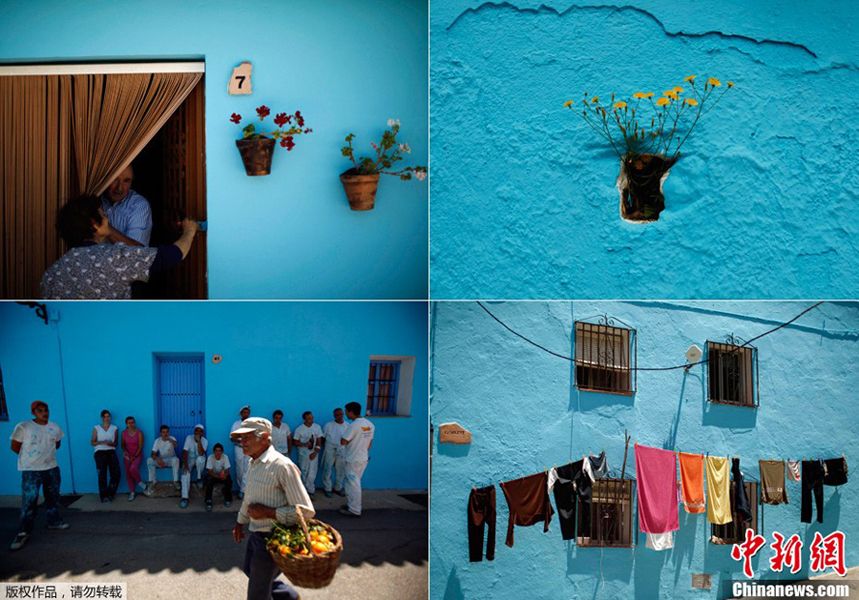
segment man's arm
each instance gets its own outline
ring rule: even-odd
[[[11,443],[11,449],[14,453],[19,454],[22,446],[22,442],[16,440],[12,440]]]
[[[108,236],[107,236],[111,243],[119,243],[130,246],[141,246],[145,245],[135,239],[125,235],[116,229],[111,225],[108,232]]]

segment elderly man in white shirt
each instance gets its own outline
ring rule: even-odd
[[[273,447],[282,454],[289,456],[292,446],[291,428],[287,424],[283,422],[283,411],[278,409],[273,412],[272,427],[272,433],[271,438]]]
[[[169,426],[163,424],[160,428],[160,436],[154,440],[151,452],[151,456],[147,459],[148,475],[149,480],[144,494],[152,497],[157,480],[156,469],[171,467],[174,487],[178,490],[180,489],[179,476],[180,459],[176,455],[177,440],[169,433]]]
[[[340,509],[339,513],[360,518],[362,510],[362,498],[361,479],[369,460],[369,452],[374,436],[375,426],[365,418],[361,417],[361,405],[356,402],[351,402],[345,405],[347,416],[352,422],[343,436],[340,443],[346,447],[346,479],[344,485],[348,504]]]
[[[244,405],[239,410],[240,419],[234,422],[231,427],[230,439],[234,446],[235,470],[235,478],[234,482],[237,487],[237,495],[240,500],[242,498],[245,486],[245,473],[249,464],[249,457],[245,455],[242,449],[237,436],[233,435],[234,431],[241,426],[242,421],[246,419],[250,416],[250,405]]]
[[[265,418],[250,418],[243,421],[240,427],[233,431],[239,438],[243,450],[251,459],[247,474],[245,497],[237,516],[237,521],[233,529],[233,538],[239,544],[245,536],[244,526],[249,524],[250,535],[247,544],[243,569],[248,577],[247,599],[275,598],[280,599],[299,599],[298,592],[285,582],[276,579],[280,572],[266,548],[266,538],[275,522],[291,525],[297,523],[296,511],[300,509],[306,520],[316,515],[312,503],[301,482],[299,470],[291,460],[271,447],[271,423]]]
[[[322,444],[323,432],[319,425],[313,422],[313,415],[311,411],[305,411],[302,415],[303,423],[296,428],[293,437],[295,444],[298,448],[298,460],[303,482],[307,491],[312,497],[315,493],[315,484],[318,468],[318,457]]]
[[[344,420],[344,414],[342,409],[338,407],[333,412],[334,421],[327,422],[323,428],[324,440],[322,471],[324,493],[326,497],[332,497],[332,491],[342,496],[346,494],[343,489],[345,474],[345,447],[340,444],[342,436],[349,426]],[[334,481],[332,487],[332,470],[334,474]]]
[[[189,497],[191,478],[191,470],[195,468],[198,480],[197,487],[201,489],[205,472],[206,462],[206,451],[208,447],[208,440],[203,436],[204,430],[203,424],[196,424],[192,435],[186,436],[182,453],[181,498],[179,508],[187,508],[189,501]]]

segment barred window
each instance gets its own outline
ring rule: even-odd
[[[758,403],[756,384],[757,374],[757,352],[755,348],[728,343],[719,343],[707,341],[708,393],[709,402],[755,407]]]
[[[584,322],[575,322],[575,376],[576,386],[582,390],[624,394],[631,395],[635,390],[635,377],[631,366],[634,362],[634,330],[607,325],[595,324]]]
[[[633,506],[632,501],[633,479],[614,479],[608,478],[598,480],[593,484],[592,497],[590,508],[590,536],[584,523],[586,505],[579,497],[577,511],[577,544],[586,547],[633,547]]]
[[[744,541],[746,529],[752,528],[753,533],[758,533],[758,503],[759,483],[751,481],[744,481],[744,488],[749,499],[750,511],[752,515],[751,521],[743,522],[738,512],[734,510],[732,514],[732,522],[720,525],[711,524],[711,537],[710,542],[714,544],[732,544]],[[730,501],[732,507],[736,507],[735,496],[735,487],[732,481],[730,488]]]
[[[379,416],[390,416],[397,415],[397,404],[400,368],[400,361],[381,361],[371,360],[369,368],[367,396],[367,408],[368,414]]]

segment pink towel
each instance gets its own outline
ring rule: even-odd
[[[636,444],[635,451],[638,504],[639,528],[644,533],[658,534],[670,532],[679,529],[677,487],[677,471],[675,455],[673,451],[643,446]]]

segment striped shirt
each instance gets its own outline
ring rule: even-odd
[[[102,207],[110,222],[113,227],[128,237],[140,242],[144,247],[149,245],[152,227],[152,217],[149,203],[144,197],[133,190],[129,190],[128,195],[121,201],[114,203],[102,196]]]
[[[313,518],[315,511],[306,490],[301,482],[301,473],[292,461],[275,450],[273,446],[269,446],[258,458],[252,459],[245,475],[246,485],[243,502],[237,517],[237,522],[241,524],[250,523],[249,531],[270,531],[275,521],[271,519],[251,519],[247,512],[249,504],[256,503],[276,508],[276,521],[289,525],[297,523],[295,512],[296,506],[301,506],[305,519]]]

